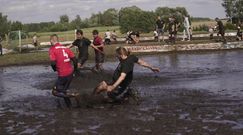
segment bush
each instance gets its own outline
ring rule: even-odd
[[[202,24],[204,25],[200,25],[196,27],[193,27],[193,31],[208,31],[209,28],[208,27],[206,24]]]
[[[236,30],[237,29],[236,25],[235,25],[231,23],[227,22],[225,25],[225,29],[230,30]]]

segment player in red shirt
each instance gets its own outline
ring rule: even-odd
[[[67,93],[67,89],[68,89],[73,77],[73,73],[77,70],[77,60],[75,57],[74,53],[68,48],[62,45],[58,42],[58,37],[56,34],[52,34],[50,38],[51,45],[52,45],[49,50],[49,54],[51,62],[51,67],[52,65],[53,70],[58,72],[58,78],[56,82],[55,86],[52,92],[53,95],[55,96],[64,98],[64,100],[67,105],[67,107],[71,107],[71,102],[70,97],[73,97],[78,96],[74,93],[70,94],[71,93]],[[74,68],[72,66],[71,60],[73,62]]]
[[[104,62],[104,55],[105,57],[104,50],[104,46],[102,38],[97,34],[99,34],[97,30],[93,30],[92,35],[93,33],[93,45],[96,47],[94,48],[95,54],[95,60],[96,64],[94,68],[93,69],[97,71],[101,71],[103,70],[102,65]]]

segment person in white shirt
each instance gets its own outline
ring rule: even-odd
[[[186,38],[189,42],[191,38],[190,39],[191,35],[190,37],[190,32],[189,28],[191,27],[189,22],[189,18],[186,16],[184,16],[184,20],[183,23],[184,27],[183,34],[183,40],[181,41],[185,41]]]
[[[108,29],[105,33],[105,43],[106,45],[110,45],[111,41],[111,34],[109,30]]]
[[[154,40],[158,41],[158,35],[159,37],[157,30],[155,29],[153,33],[154,35]]]

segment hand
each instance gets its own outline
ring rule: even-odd
[[[79,63],[77,64],[78,68],[81,68],[81,63]]]
[[[158,68],[153,68],[152,66],[151,70],[154,72],[160,72],[160,69]]]
[[[107,91],[110,92],[114,90],[116,88],[112,85],[110,85],[107,87]]]
[[[80,76],[80,71],[79,70],[75,70],[73,74],[73,76]]]

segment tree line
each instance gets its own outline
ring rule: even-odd
[[[65,31],[84,28],[100,26],[120,26],[121,33],[124,33],[130,30],[138,31],[143,32],[148,32],[152,31],[155,27],[155,23],[157,16],[161,16],[164,21],[167,22],[169,17],[172,16],[176,17],[177,21],[181,23],[183,15],[189,15],[187,11],[184,7],[168,8],[170,7],[159,7],[152,11],[145,11],[135,6],[125,7],[119,10],[112,8],[108,9],[103,12],[95,13],[97,14],[92,14],[90,18],[82,19],[78,14],[75,19],[71,20],[69,19],[68,15],[61,15],[58,22],[51,21],[53,22],[48,22],[32,23],[24,24],[19,21],[12,21],[8,20],[7,15],[0,14],[0,32],[1,36],[2,36],[10,31],[21,30],[28,32],[52,32]],[[230,18],[242,18],[243,14],[243,0],[222,0],[222,5],[225,9],[226,14]],[[203,20],[211,20],[208,18],[191,18],[192,21]]]
[[[165,19],[172,15],[173,15],[181,19],[183,15],[188,15],[187,10],[183,7],[170,8],[166,7],[159,7],[154,11],[145,11],[135,6],[130,7],[126,7],[119,10],[112,8],[108,9],[103,12],[95,13],[97,14],[92,14],[90,18],[82,19],[78,14],[75,19],[71,20],[69,19],[68,15],[61,15],[58,22],[48,22],[32,23],[24,24],[19,21],[12,21],[8,20],[7,15],[0,14],[0,30],[1,34],[5,34],[10,31],[21,30],[28,32],[49,32],[66,31],[75,29],[79,29],[91,27],[102,26],[120,26],[121,32],[127,32],[128,30],[132,30],[144,32],[149,32],[155,28],[155,23],[157,16],[161,16]]]

